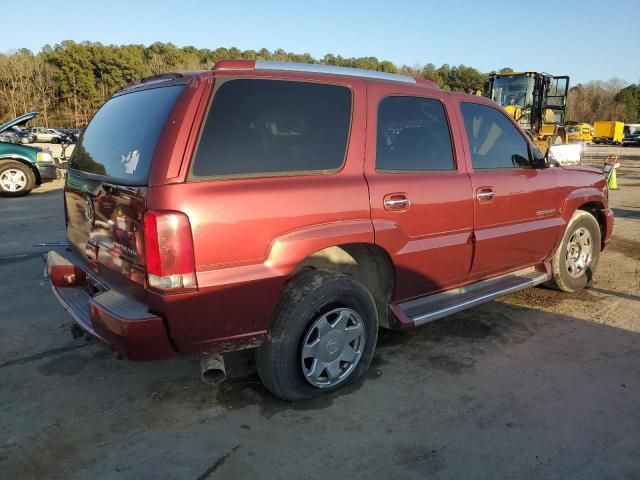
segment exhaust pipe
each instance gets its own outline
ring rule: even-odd
[[[224,381],[226,377],[226,373],[223,355],[215,353],[217,354],[206,354],[202,356],[200,363],[201,373],[201,377],[204,382],[210,384],[216,384]]]

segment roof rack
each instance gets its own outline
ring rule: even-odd
[[[327,74],[367,78],[415,84],[416,80],[412,77],[403,75],[363,69],[321,64],[313,64],[273,61],[263,61],[259,60],[255,62],[255,70],[267,70],[290,71]]]
[[[265,70],[315,73],[346,76],[366,78],[421,85],[433,88],[439,88],[437,84],[428,80],[422,79],[416,79],[409,76],[371,70],[320,64],[313,64],[277,61],[249,60],[224,60],[217,62],[212,69],[216,71],[235,70]]]
[[[184,76],[182,73],[174,72],[170,72],[168,73],[164,73],[153,75],[136,80],[125,86],[122,90],[127,90],[138,87],[144,86],[155,83],[163,81],[169,79],[176,79],[181,78]]]

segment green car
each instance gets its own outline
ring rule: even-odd
[[[55,179],[59,176],[57,167],[50,152],[41,148],[19,144],[0,142],[0,195],[13,197],[26,195],[37,186]],[[0,134],[14,126],[22,126],[38,115],[38,112],[30,112],[16,118],[0,126]]]

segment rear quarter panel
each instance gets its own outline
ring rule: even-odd
[[[224,345],[229,338],[245,337],[250,345],[258,335],[266,333],[287,276],[306,256],[337,243],[374,242],[370,218],[368,190],[363,171],[366,94],[364,80],[346,78],[332,83],[348,86],[352,92],[352,122],[344,166],[339,172],[288,176],[187,181],[188,162],[182,163],[178,169],[185,182],[164,184],[160,180],[148,188],[148,208],[160,210],[180,210],[188,215],[192,229],[199,290],[197,294],[172,296],[149,295],[152,308],[164,314],[173,339],[182,352],[202,351]],[[296,75],[293,79],[326,82],[326,78]],[[272,78],[285,79],[287,74],[272,74]],[[194,141],[187,156],[192,157],[195,146]],[[202,118],[193,121],[202,125]],[[253,73],[254,77],[269,77]]]

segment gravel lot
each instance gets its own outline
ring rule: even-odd
[[[54,157],[59,158],[62,156],[62,150],[63,152],[62,146],[58,144],[46,143],[34,143],[30,146],[36,146],[50,151]],[[73,151],[76,145],[72,144],[66,148],[66,156],[69,157]]]
[[[0,233],[0,402],[0,479],[90,479],[331,478],[564,479],[640,478],[640,160],[640,149],[589,147],[586,162],[598,166],[608,152],[624,154],[619,189],[609,195],[617,217],[612,242],[603,254],[592,288],[575,294],[563,294],[543,288],[530,289],[407,333],[382,332],[372,369],[364,380],[335,395],[293,405],[277,401],[262,389],[249,352],[227,356],[230,380],[216,387],[201,384],[196,359],[141,363],[120,362],[95,345],[70,339],[68,318],[42,278],[42,249],[32,247],[33,242],[64,240],[61,181],[44,186],[23,199],[0,199],[3,228]]]

